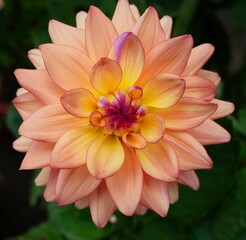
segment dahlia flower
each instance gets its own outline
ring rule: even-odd
[[[186,185],[196,191],[199,187],[199,180],[194,170],[212,168],[212,162],[203,145],[223,143],[230,141],[230,134],[213,120],[231,114],[234,108],[233,104],[215,98],[216,88],[221,80],[217,73],[201,69],[214,52],[214,46],[206,43],[193,48],[192,36],[187,35],[171,38],[172,20],[168,15],[159,20],[156,10],[150,6],[141,17],[138,10],[126,0],[119,0],[111,21],[96,6],[91,6],[88,12],[79,12],[76,17],[77,27],[72,27],[54,20],[49,22],[49,33],[53,43],[41,45],[27,53],[36,70],[18,69],[14,72],[21,87],[13,103],[24,120],[19,129],[20,138],[15,141],[13,145],[16,150],[26,153],[20,169],[42,169],[35,181],[38,186],[45,185],[44,198],[48,201],[54,201],[59,205],[75,204],[78,209],[90,208],[92,219],[97,226],[103,227],[117,209],[125,215],[144,214],[148,208],[163,216],[167,214],[170,203],[174,203],[178,198],[178,183]]]

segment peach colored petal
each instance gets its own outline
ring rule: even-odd
[[[124,161],[124,150],[121,143],[118,138],[114,135],[106,135],[97,139],[89,148],[87,154],[87,166],[89,171],[95,178],[100,179],[108,177],[115,173],[119,170],[122,165]]]
[[[86,165],[83,165],[83,166],[72,169],[61,169],[57,180],[56,193],[56,202],[60,205],[65,205],[73,203],[87,196],[91,193],[97,188],[101,181],[95,179],[88,171]]]
[[[22,136],[20,137],[16,140],[13,143],[13,147],[16,151],[23,152],[27,152],[30,146],[33,141],[32,140]]]
[[[162,137],[163,137],[165,128],[163,119],[159,116],[160,115],[150,113],[146,115],[145,115],[140,124],[140,128],[141,134],[146,140],[147,142],[154,143],[158,142]]]
[[[158,44],[165,39],[165,34],[160,23],[157,11],[153,8],[149,7],[145,12],[138,20],[135,25],[132,31],[140,40],[143,45],[145,52],[146,53],[147,53],[154,47]]]
[[[87,150],[92,143],[97,139],[102,136],[102,132],[100,129],[89,126],[88,127],[78,128],[73,129],[65,133],[57,142],[53,151],[50,166],[56,168],[73,168],[78,167],[86,163],[86,156]]]
[[[144,65],[144,50],[142,44],[134,34],[127,32],[121,35],[114,43],[113,47],[111,49],[109,56],[119,62],[121,66],[123,73],[123,78],[121,83],[119,86],[120,89],[124,89],[126,90],[134,84],[140,75]]]
[[[188,77],[184,77],[184,79],[186,82],[186,88],[183,97],[189,97],[196,98],[208,101],[213,99],[216,93],[216,88],[215,84],[208,79],[199,77],[197,76],[186,76]]]
[[[84,198],[79,200],[80,201],[75,202],[75,207],[79,209],[83,209],[89,207],[89,198],[87,197]]]
[[[136,150],[136,153],[139,159],[140,159],[141,165],[143,169],[146,173],[154,178],[164,181],[170,182],[171,181],[176,181],[178,174],[178,163],[177,156],[173,148],[170,144],[163,140],[160,140],[158,143],[154,144],[147,144],[145,148],[141,150]]]
[[[157,76],[150,80],[145,86],[142,100],[147,106],[159,108],[167,108],[175,104],[182,96],[185,90],[185,81],[180,78],[179,76],[172,74],[165,73]]]
[[[169,108],[163,110],[161,114],[164,119],[166,128],[176,130],[185,130],[198,126],[204,122],[207,119],[215,112],[217,108],[217,104],[209,103],[205,101],[199,99],[191,98],[182,98],[178,103]]]
[[[105,182],[102,182],[98,188],[91,194],[89,198],[90,206],[90,210],[93,222],[99,227],[101,228],[105,226],[116,209],[115,203],[113,201],[107,189]]]
[[[182,75],[183,76],[188,76],[197,74],[199,71],[212,55],[214,51],[214,49],[213,45],[206,43],[204,44],[202,44],[192,49],[191,54],[186,67]]]
[[[146,145],[146,141],[145,139],[141,134],[133,132],[127,132],[123,134],[122,138],[123,142],[127,145],[125,146],[131,147],[137,149],[143,149]]]
[[[117,32],[113,24],[110,19],[107,18],[97,7],[93,6],[90,6],[88,14],[86,20],[85,28],[86,34],[85,36],[86,40],[86,48],[89,56],[93,62],[97,62],[101,57],[103,57],[107,56],[112,45],[114,41],[118,36]]]
[[[177,183],[168,183],[168,189],[169,193],[170,203],[173,204],[178,201],[179,196],[178,185]]]
[[[90,80],[89,75],[92,68],[93,64],[86,54],[84,54],[80,51],[72,47],[67,46],[63,45],[49,44],[46,44],[39,46],[43,56],[45,65],[48,72],[51,77],[58,85],[67,90],[75,88],[79,88],[81,87],[86,88],[90,90],[93,89],[90,84]]]
[[[233,103],[217,99],[214,99],[210,102],[218,105],[218,107],[216,111],[215,111],[211,117],[212,119],[216,119],[224,117],[229,115],[234,111],[235,107]]]
[[[203,145],[206,145],[224,143],[229,142],[231,138],[229,133],[223,128],[218,124],[212,120],[211,119],[207,119],[207,120],[200,125],[200,126],[185,131],[191,135]]]
[[[22,88],[18,88],[16,92],[16,95],[17,97],[26,93],[28,93],[28,91],[26,89]]]
[[[145,58],[145,63],[144,68],[138,81],[137,80],[137,85],[144,86],[148,80],[161,73],[171,73],[179,75],[183,72],[187,63],[193,44],[193,38],[189,35],[185,35],[178,37],[174,38],[164,41],[159,44],[148,53]]]
[[[135,214],[142,215],[143,215],[147,212],[147,208],[139,204],[135,212]]]
[[[45,105],[42,103],[36,98],[31,94],[27,92],[17,97],[12,101],[15,107],[21,116],[24,120],[33,112],[39,109]]]
[[[122,71],[120,65],[115,61],[104,57],[99,60],[94,66],[91,73],[91,83],[94,88],[99,92],[103,94],[112,94],[117,88],[121,81],[122,77]]]
[[[130,6],[127,0],[119,0],[116,7],[112,20],[113,23],[119,35],[123,33],[124,32],[131,31],[131,30],[134,25],[136,21],[134,17],[130,8]]]
[[[33,141],[35,142],[32,142],[24,158],[20,167],[21,170],[28,169],[36,169],[49,166],[51,155],[54,145],[53,143],[39,142]]]
[[[178,179],[179,177],[179,183],[183,184],[193,189],[194,190],[198,190],[200,185],[198,177],[195,172],[196,171],[180,171],[179,174]]]
[[[28,57],[29,59],[36,68],[37,69],[45,69],[45,65],[44,64],[42,55],[40,50],[38,49],[33,49],[29,51],[28,52]]]
[[[60,170],[56,169],[51,169],[49,176],[49,179],[46,186],[44,193],[44,197],[47,202],[51,202],[55,201],[56,197],[55,188],[56,190],[56,184],[58,176]]]
[[[119,171],[112,176],[106,179],[107,188],[112,198],[116,204],[118,209],[124,214],[128,216],[133,215],[137,207],[139,202],[142,189],[142,183],[143,179],[141,166],[137,157],[133,149],[125,147],[125,159],[123,164]]]
[[[52,104],[59,103],[60,99],[60,97],[64,94],[65,90],[60,87],[53,81],[45,70],[36,70],[20,69],[16,69],[14,73],[20,85],[32,94],[43,103],[46,104]]]
[[[91,113],[92,112],[97,109],[97,104],[96,99],[92,93],[88,90],[83,88],[76,88],[78,89],[73,89],[65,93],[60,99],[61,103],[67,112],[76,117],[81,118],[89,117]]]
[[[136,21],[140,18],[140,14],[138,9],[136,5],[132,4],[130,4],[130,7],[132,14],[134,17]]]
[[[87,12],[81,11],[77,13],[76,18],[76,24],[77,28],[84,30],[85,30],[85,24],[87,16]]]
[[[221,80],[220,75],[219,77],[218,73],[211,71],[202,69],[198,72],[198,76],[211,80],[216,86],[218,86]]]
[[[67,112],[63,109],[61,105],[49,105],[41,108],[30,115],[22,124],[19,129],[19,134],[34,140],[41,141],[55,142],[67,131],[74,128],[83,126],[89,123],[85,123],[82,119],[76,118],[71,115],[67,114]]]
[[[173,22],[172,17],[165,15],[167,16],[165,16],[160,19],[160,23],[163,29],[165,34],[165,38],[166,40],[170,39],[171,35]]]
[[[194,138],[190,135],[184,132],[178,131],[166,131],[165,135],[164,136],[165,141],[167,141],[171,144],[175,151],[177,155],[179,164],[179,169],[182,170],[206,169],[210,169],[212,166],[212,161],[211,159],[202,145]]]
[[[38,186],[43,186],[47,184],[50,176],[51,168],[49,167],[44,167],[39,173],[37,177],[36,177],[34,181],[37,187]]]
[[[51,20],[49,23],[49,34],[53,43],[58,44],[66,45],[72,47],[73,47],[79,50],[83,53],[86,54],[85,45],[85,34],[84,30],[79,29],[60,22],[55,20]]]
[[[153,178],[146,174],[144,175],[143,188],[140,203],[142,205],[154,211],[163,217],[166,216],[169,208],[169,201],[168,184],[165,182],[160,181]]]

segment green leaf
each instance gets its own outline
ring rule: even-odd
[[[11,105],[7,113],[6,120],[7,126],[12,133],[15,137],[19,137],[18,131],[19,127],[22,122],[22,120],[19,114],[13,105]]]
[[[245,122],[246,116],[246,108],[242,108],[241,110],[240,108],[238,115],[238,119],[233,117],[229,117],[232,119],[233,125],[233,126],[237,131],[245,136],[246,136],[246,126]]]

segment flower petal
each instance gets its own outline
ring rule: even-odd
[[[160,115],[150,113],[150,114],[145,115],[140,124],[140,128],[141,134],[146,140],[147,142],[154,143],[158,142],[162,137],[163,137],[165,128],[163,119],[159,116]]]
[[[206,169],[208,169],[212,167],[212,161],[211,159],[202,145],[194,138],[190,135],[184,132],[172,131],[166,131],[165,135],[164,136],[165,141],[167,141],[171,144],[175,151],[177,155],[179,164],[179,169],[182,170]]]
[[[56,194],[55,192],[57,179],[58,177],[58,173],[59,175],[60,170],[56,169],[50,169],[49,179],[48,180],[44,193],[44,197],[47,202],[52,202],[56,200]]]
[[[98,128],[94,128],[90,126],[86,127],[73,129],[65,133],[58,141],[53,151],[51,161],[51,167],[58,168],[73,168],[78,167],[86,163],[86,154],[89,147],[95,140],[102,136],[102,132]]]
[[[168,182],[177,180],[178,172],[178,163],[176,154],[174,150],[171,145],[163,140],[161,140],[157,143],[153,144],[147,144],[145,148],[141,150],[136,150],[136,153],[139,159],[140,159],[141,165],[144,171],[149,175],[157,179]]]
[[[165,40],[166,40],[170,39],[171,35],[172,28],[173,22],[172,17],[165,15],[167,16],[165,16],[160,19],[160,23],[164,31],[165,35]]]
[[[199,77],[197,76],[186,76],[188,77],[184,77],[184,79],[186,82],[186,88],[183,97],[191,97],[209,101],[210,100],[212,100],[215,96],[216,92],[216,88],[215,84],[208,79]]]
[[[66,45],[72,47],[73,47],[79,50],[83,53],[86,54],[85,45],[85,34],[84,30],[79,29],[65,24],[55,20],[51,20],[49,23],[49,32],[52,42],[56,44]]]
[[[215,111],[211,117],[212,119],[216,119],[224,117],[229,115],[234,111],[235,107],[233,103],[217,99],[213,99],[211,102],[218,105],[218,107],[216,111]]]
[[[92,70],[91,77],[91,83],[94,88],[99,92],[103,94],[107,94],[114,93],[114,92],[120,83],[122,78],[122,71],[120,65],[115,61],[108,58],[101,58],[94,66]]]
[[[151,79],[157,75],[161,73],[170,73],[178,75],[181,75],[187,63],[193,44],[193,38],[189,35],[186,35],[174,38],[164,41],[159,44],[148,53],[145,58],[145,63],[144,68],[138,81],[136,85],[143,86]]]
[[[85,29],[86,33],[85,37],[86,39],[86,48],[89,56],[93,62],[97,62],[101,57],[103,57],[107,56],[112,45],[114,41],[118,36],[117,32],[113,24],[110,19],[107,18],[97,7],[91,6],[88,13],[86,20]]]
[[[180,171],[179,174],[178,179],[179,177],[179,183],[183,184],[193,189],[194,190],[198,190],[200,185],[199,182],[198,176],[196,175],[195,171]]]
[[[16,151],[23,152],[27,152],[28,150],[28,149],[33,141],[32,140],[22,136],[20,137],[16,140],[13,143],[13,147]]]
[[[153,178],[145,174],[144,177],[142,193],[140,203],[144,206],[154,211],[163,217],[167,214],[169,207],[169,201],[168,184],[165,182],[160,181]]]
[[[101,181],[95,179],[88,171],[86,165],[83,165],[83,166],[72,169],[64,169],[60,170],[60,171],[57,182],[56,191],[56,202],[60,205],[65,205],[73,203],[87,196],[91,193],[97,188]]]
[[[98,179],[105,178],[110,176],[119,170],[122,165],[124,161],[124,150],[117,136],[111,135],[105,135],[94,142],[89,148],[87,154],[87,166],[89,171],[94,177]]]
[[[145,12],[138,20],[135,25],[132,31],[140,40],[143,45],[144,48],[146,53],[147,53],[154,47],[158,44],[165,39],[165,34],[160,23],[159,19],[158,14],[154,8],[150,7],[145,11]]]
[[[169,108],[162,110],[164,111],[160,114],[163,116],[165,123],[166,128],[176,130],[185,130],[198,126],[204,122],[207,119],[215,112],[217,108],[217,104],[209,103],[205,101],[193,98],[182,98],[178,103]]]
[[[87,16],[87,12],[81,11],[77,13],[76,18],[76,24],[77,28],[84,30],[85,30],[85,24]]]
[[[212,120],[211,119],[207,119],[207,120],[200,125],[200,126],[185,131],[191,135],[203,145],[216,144],[229,142],[231,138],[229,133],[223,128],[218,124]]]
[[[144,92],[142,100],[147,106],[159,108],[167,108],[175,104],[182,96],[185,90],[185,81],[180,78],[179,76],[172,74],[165,73],[159,75],[152,79],[146,84],[144,88]]]
[[[148,209],[145,207],[139,204],[135,212],[135,214],[143,216],[147,211]]]
[[[123,33],[124,32],[131,31],[136,21],[134,17],[130,8],[130,6],[127,0],[119,0],[116,7],[112,20],[113,23],[116,28],[119,35]]]
[[[34,141],[30,146],[23,160],[20,168],[21,170],[26,169],[36,169],[49,166],[51,155],[54,145],[53,143],[39,142]]]
[[[80,201],[75,202],[75,207],[79,209],[83,209],[89,207],[89,199],[90,198],[86,197],[79,200]]]
[[[119,171],[112,176],[106,179],[106,183],[110,194],[112,198],[116,204],[118,209],[125,215],[129,216],[133,215],[139,203],[140,197],[142,190],[142,183],[143,179],[141,166],[137,157],[133,149],[125,147],[125,159],[123,164]]]
[[[42,102],[45,104],[50,104],[59,103],[60,99],[60,97],[64,94],[65,90],[58,86],[50,77],[45,70],[40,70],[16,69],[14,73],[20,85],[32,94]]]
[[[146,145],[146,141],[145,139],[141,134],[133,132],[127,132],[123,134],[122,139],[125,144],[129,147],[131,147],[137,149],[143,149]]]
[[[212,55],[214,51],[214,49],[213,45],[206,43],[204,44],[202,44],[192,49],[191,54],[186,67],[182,75],[183,76],[185,76],[196,75],[199,71]]]
[[[130,8],[133,15],[136,21],[140,18],[140,14],[138,9],[136,5],[132,4],[130,4]]]
[[[113,201],[107,189],[105,182],[102,182],[98,188],[91,194],[89,198],[90,206],[90,210],[93,222],[99,227],[101,228],[105,226],[116,209],[115,203]]]
[[[96,99],[92,93],[86,89],[82,88],[77,88],[79,89],[73,89],[67,92],[62,96],[60,101],[67,112],[76,117],[80,118],[89,117],[91,113],[92,112],[97,109],[97,106]]]
[[[221,80],[220,75],[219,77],[218,73],[211,71],[202,69],[198,72],[198,76],[211,80],[216,86],[218,86]]]
[[[45,69],[45,65],[44,64],[42,55],[40,50],[38,49],[33,49],[29,51],[28,52],[28,57],[32,63],[36,68],[37,69]]]
[[[179,195],[178,184],[176,183],[168,183],[168,189],[169,193],[170,203],[173,204],[178,201]]]
[[[22,124],[19,129],[19,134],[34,140],[41,141],[55,142],[67,131],[74,128],[83,126],[87,123],[81,119],[76,118],[69,114],[59,105],[49,105],[41,108],[29,116]]]
[[[51,168],[49,167],[44,167],[39,173],[37,177],[36,177],[34,181],[37,187],[38,186],[43,186],[47,184],[48,182],[51,170]]]
[[[93,64],[87,55],[83,54],[82,52],[75,48],[63,45],[49,44],[46,44],[39,46],[43,56],[45,65],[48,72],[51,77],[58,85],[67,90],[75,88],[86,88],[90,90],[94,90],[93,89],[90,83],[90,79],[89,75],[92,68]]]

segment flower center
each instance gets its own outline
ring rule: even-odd
[[[131,131],[135,132],[139,130],[139,123],[143,117],[146,113],[146,108],[141,102],[141,98],[143,93],[140,87],[133,86],[129,89],[128,93],[121,91],[117,91],[113,94],[107,96],[103,96],[99,98],[97,103],[98,107],[97,111],[93,111],[90,116],[90,122],[93,126],[100,127],[105,134],[114,134],[118,136],[122,136],[126,132],[131,132]]]

